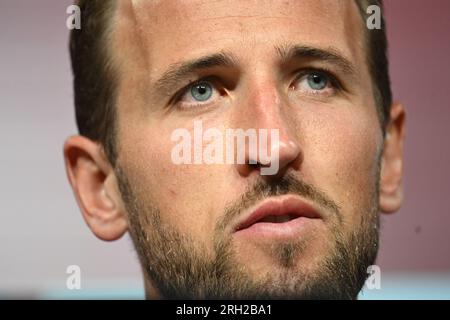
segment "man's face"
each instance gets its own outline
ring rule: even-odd
[[[171,1],[144,1],[120,1],[114,21],[113,51],[119,67],[119,84],[117,106],[117,176],[124,203],[129,215],[129,228],[142,262],[149,293],[162,296],[227,297],[355,297],[364,280],[365,268],[374,261],[377,249],[377,225],[379,169],[383,140],[366,60],[363,24],[354,1],[319,0],[289,1]],[[194,121],[202,121],[203,129],[216,128],[223,132],[230,129],[279,129],[279,172],[272,176],[261,176],[259,164],[175,164],[171,157],[174,144],[170,135],[177,129],[186,128],[194,138]],[[204,59],[185,73],[182,64]],[[260,220],[243,223],[254,213],[263,212]]]

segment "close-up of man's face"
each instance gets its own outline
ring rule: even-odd
[[[72,36],[71,47],[79,135],[68,138],[64,147],[68,176],[84,218],[95,235],[104,240],[116,240],[129,231],[141,263],[147,298],[208,298],[355,299],[364,284],[369,266],[375,263],[379,245],[379,213],[397,212],[402,202],[404,107],[391,101],[387,65],[377,66],[376,54],[385,59],[385,48],[378,48],[371,33],[385,31],[366,28],[366,1],[332,0],[242,1],[118,0],[80,3],[83,12],[96,11],[97,19],[104,24],[103,33],[89,35],[89,26]],[[243,151],[244,160],[213,164],[205,160],[179,163],[172,158],[179,139],[174,139],[174,131],[183,130],[191,137],[192,159],[212,145],[212,139],[198,134],[199,122],[203,133],[209,129],[226,137],[226,130],[277,130],[277,136],[265,141],[258,135],[257,146],[267,145],[278,170],[272,174],[261,174],[270,164],[248,150]],[[93,69],[87,66],[88,54],[76,56],[78,50],[95,42],[95,55],[90,60]],[[227,149],[224,141],[214,150],[231,151],[234,161],[240,148]]]

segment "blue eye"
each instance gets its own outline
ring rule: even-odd
[[[211,85],[207,82],[202,82],[195,84],[191,87],[190,92],[192,96],[196,101],[201,102],[208,101],[206,100],[210,99],[213,94],[213,89]]]
[[[307,82],[310,88],[314,90],[322,90],[326,88],[328,84],[328,79],[325,75],[318,73],[312,73],[307,76]]]
[[[333,75],[325,71],[315,70],[306,70],[301,72],[290,87],[297,92],[302,95],[316,97],[330,97],[336,94],[342,90],[340,84]]]

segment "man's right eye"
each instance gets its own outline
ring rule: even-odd
[[[208,100],[212,96],[213,92],[213,86],[212,86],[207,82],[201,82],[199,83],[194,85],[190,87],[190,96],[195,100],[199,102],[204,102]]]
[[[177,102],[183,108],[194,108],[194,107],[207,104],[214,100],[220,94],[212,82],[205,80],[201,80],[190,85],[185,88],[182,92]]]

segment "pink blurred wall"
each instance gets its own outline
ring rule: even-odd
[[[407,110],[407,136],[405,154],[405,201],[401,211],[391,216],[385,217],[382,230],[382,244],[378,263],[386,269],[443,269],[450,270],[450,43],[450,0],[385,0],[386,17],[390,47],[390,56],[392,87],[395,99],[404,103]]]

